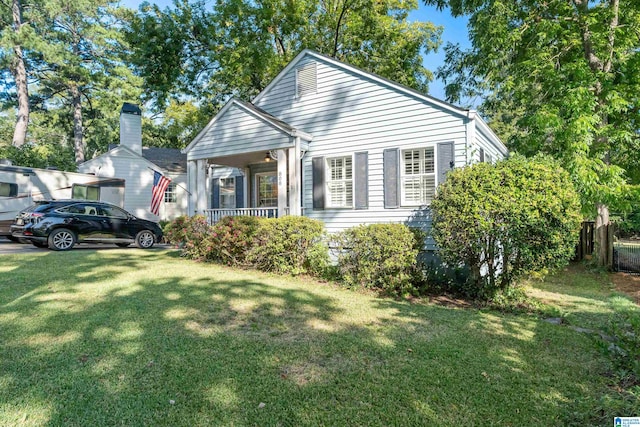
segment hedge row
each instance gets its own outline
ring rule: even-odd
[[[288,216],[280,218],[226,217],[211,227],[203,216],[186,217],[182,216],[169,223],[165,228],[165,236],[168,242],[181,248],[183,256],[192,259],[217,262],[236,267],[254,268],[264,271],[293,275],[307,274],[319,277],[335,277],[348,286],[377,290],[386,294],[396,294],[416,293],[420,280],[416,280],[418,249],[422,243],[420,236],[403,224],[384,224],[362,225],[328,237],[321,222],[306,217]],[[331,264],[329,244],[332,248],[335,262]]]

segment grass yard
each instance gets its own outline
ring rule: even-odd
[[[637,416],[603,412],[602,399],[610,390],[606,376],[607,360],[587,334],[525,314],[509,314],[382,299],[305,279],[273,276],[184,260],[174,251],[119,250],[55,252],[0,257],[0,426],[212,425],[239,426],[361,425],[365,426],[478,425],[589,425],[612,420],[613,416]],[[531,292],[572,324],[595,328],[620,306],[631,307],[629,300],[612,295],[607,275],[593,275],[576,269],[534,286]]]

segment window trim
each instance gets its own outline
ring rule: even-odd
[[[433,159],[434,165],[433,172],[419,174],[419,176],[423,176],[432,175],[434,178],[434,197],[439,183],[438,176],[439,167],[438,162],[438,143],[427,143],[418,145],[399,148],[399,172],[398,176],[399,180],[400,200],[400,207],[406,207],[429,206],[431,203],[422,203],[408,202],[406,199],[406,192],[404,184],[404,178],[409,176],[405,174],[405,158],[404,154],[406,151],[421,150],[424,154],[424,149],[433,148]]]
[[[253,191],[254,199],[254,206],[257,208],[278,208],[278,197],[276,196],[276,204],[273,206],[259,206],[259,202],[260,196],[259,192],[260,190],[259,181],[260,177],[267,176],[274,176],[276,179],[276,194],[279,189],[277,187],[277,171],[270,171],[266,172],[258,172],[254,174],[254,182],[255,190]]]
[[[325,169],[324,173],[325,201],[325,209],[354,209],[355,204],[354,201],[354,185],[355,181],[354,176],[354,153],[344,155],[336,155],[324,158],[324,165]],[[334,181],[331,178],[331,172],[330,161],[336,159],[345,159],[348,158],[351,160],[351,205],[335,206],[331,203],[331,198],[330,183]],[[348,181],[350,180],[344,179],[340,181]]]
[[[218,179],[218,205],[220,209],[237,209],[236,202],[236,192],[237,194],[236,185],[236,176],[227,176],[223,177],[216,178]],[[222,180],[229,180],[227,179],[233,180],[233,207],[224,207],[222,202],[223,198],[223,195],[229,195],[227,194],[223,194],[222,188],[226,188],[222,185]]]

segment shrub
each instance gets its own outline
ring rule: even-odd
[[[337,235],[336,240],[339,248],[338,263],[340,274],[343,281],[347,285],[379,290],[389,294],[402,294],[413,290],[412,279],[415,271],[418,248],[415,235],[408,227],[402,224],[373,224],[358,226],[347,230]]]
[[[203,243],[211,231],[211,227],[203,215],[196,215],[192,217],[182,216],[177,218],[165,227],[165,237],[169,243],[177,246],[182,249],[182,256],[192,259],[202,259],[207,257],[207,248]]]
[[[164,238],[166,242],[177,247],[182,247],[186,241],[186,224],[190,218],[186,216],[179,216],[173,220],[163,226],[163,232]]]
[[[206,248],[207,254],[207,259],[218,261],[230,266],[245,266],[247,263],[247,256],[253,245],[253,241],[260,224],[261,218],[246,216],[239,216],[237,217],[224,217],[212,227],[211,233],[207,237],[203,243]]]
[[[328,251],[323,245],[322,240],[324,233],[324,227],[322,222],[305,217],[293,216],[285,216],[280,218],[264,219],[259,226],[254,241],[254,245],[249,254],[249,261],[257,268],[263,271],[268,271],[291,274],[312,273],[317,274],[322,265],[328,263]]]
[[[470,272],[470,286],[476,297],[489,299],[515,285],[518,279],[532,272],[553,270],[565,265],[573,255],[581,219],[579,200],[568,174],[558,163],[547,157],[538,156],[528,159],[521,156],[515,156],[494,165],[483,163],[451,171],[446,180],[439,188],[431,207],[433,215],[433,236],[439,248],[439,256],[450,266],[467,265]]]

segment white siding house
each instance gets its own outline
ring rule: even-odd
[[[328,232],[336,232],[363,223],[400,222],[429,227],[428,206],[438,184],[444,180],[448,170],[485,159],[498,160],[507,154],[507,148],[475,112],[462,109],[312,51],[304,50],[250,103],[232,98],[183,152],[187,154],[190,191],[189,213],[207,213],[213,222],[220,217],[221,202],[227,210],[235,207],[237,214],[281,215],[287,213],[312,217],[323,221]],[[221,180],[223,175],[236,177],[233,189],[230,180]],[[235,206],[231,202],[231,191],[235,191]],[[273,211],[256,212],[261,206]]]
[[[187,213],[187,191],[186,156],[176,149],[142,147],[141,124],[141,112],[137,106],[125,103],[120,113],[120,144],[111,149],[104,154],[85,162],[77,167],[80,172],[91,173],[101,177],[110,177],[124,179],[125,183],[124,208],[138,217],[153,220],[169,220]],[[150,208],[155,170],[171,179],[171,183],[166,191],[157,216],[150,212]]]

